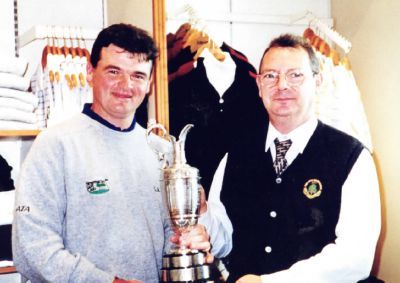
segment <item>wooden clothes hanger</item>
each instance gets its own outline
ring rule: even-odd
[[[303,32],[303,37],[307,39],[315,49],[325,56],[328,57],[329,57],[331,49],[331,48],[327,42],[319,36],[315,34],[313,30],[309,27]]]
[[[188,37],[187,41],[183,44],[183,48],[185,48],[189,46],[190,48],[191,53],[193,53],[197,51],[202,46],[208,43],[210,40],[209,36],[204,31],[198,30],[197,31],[193,33]]]
[[[196,10],[190,5],[186,3],[183,7],[179,13],[186,13],[189,17],[189,23],[185,23],[180,26],[175,34],[176,40],[181,39],[183,42],[182,48],[190,47],[191,54],[192,53],[196,52],[194,59],[195,61],[199,57],[204,48],[208,48],[213,55],[217,60],[222,61],[225,59],[225,55],[217,44],[209,36],[205,31],[207,26],[203,22],[199,17]]]
[[[47,57],[51,55],[52,53],[52,47],[50,43],[50,40],[51,36],[49,30],[48,30],[46,35],[47,43],[42,52],[42,57],[41,62],[43,71],[46,68],[47,64]],[[48,29],[51,27],[47,26],[47,30]]]
[[[210,39],[209,40],[209,41],[201,46],[197,51],[194,57],[194,60],[197,60],[201,55],[203,51],[203,50],[207,48],[214,57],[219,61],[224,61],[225,59],[225,55],[221,49],[215,42],[214,40]]]
[[[306,11],[302,18],[307,18],[309,22],[309,27],[314,27],[321,33],[342,49],[346,54],[350,52],[352,46],[351,42],[344,37],[335,30],[334,29],[330,27],[319,19],[311,12],[310,11]],[[295,19],[298,20],[300,19]]]

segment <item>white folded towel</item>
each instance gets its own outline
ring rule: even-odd
[[[35,108],[32,104],[18,99],[6,97],[1,97],[0,95],[0,107],[11,108],[27,112],[33,112]]]
[[[32,124],[36,124],[37,122],[37,118],[35,113],[30,113],[23,111],[11,108],[0,107],[0,120],[13,121],[18,121]]]
[[[0,86],[0,97],[6,97],[18,99],[27,103],[31,104],[36,108],[38,104],[38,98],[33,93],[29,92],[12,89],[6,88],[1,88]]]
[[[19,57],[8,56],[2,55],[0,53],[0,72],[16,74],[15,75],[23,76],[27,70],[28,66],[28,62],[26,59]]]
[[[0,130],[38,130],[38,128],[39,128],[37,124],[32,124],[23,122],[15,121],[0,120]]]
[[[30,79],[13,74],[2,72],[4,73],[0,73],[0,87],[6,88],[10,88],[24,91],[28,90],[28,89],[30,85]]]
[[[0,260],[0,267],[7,267],[14,266],[13,261],[2,260],[1,262]],[[15,273],[15,274],[17,277],[18,279],[18,275],[21,276],[19,273]],[[17,282],[19,282],[18,280]],[[23,282],[22,280],[21,282]]]

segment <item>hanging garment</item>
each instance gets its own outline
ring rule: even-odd
[[[350,69],[350,65],[346,57],[341,60],[338,52],[329,46],[327,42],[319,36],[315,34],[311,28],[307,28],[303,33],[303,37],[309,40],[310,44],[314,47],[317,56],[320,62],[321,72],[323,80],[321,85],[317,90],[317,94],[314,99],[315,113],[318,119],[329,125],[334,127],[356,138],[360,141],[372,152],[373,149],[371,136],[367,119],[360,93],[353,74]],[[338,45],[349,48],[351,45],[340,37],[341,41],[343,41],[343,45]]]
[[[258,89],[254,78],[249,75],[249,67],[244,65],[244,61],[233,57],[236,67],[233,83],[229,87],[221,96],[207,78],[207,73],[203,58],[197,59],[197,67],[187,74],[176,79],[169,83],[170,127],[171,134],[177,136],[182,128],[189,123],[195,124],[187,138],[186,145],[186,150],[188,163],[199,168],[203,186],[208,190],[215,170],[233,140],[249,127],[256,127],[261,123],[265,123],[266,113],[258,94]]]
[[[39,106],[36,112],[40,128],[52,126],[61,122],[77,113],[82,111],[84,103],[92,103],[92,91],[91,87],[86,80],[86,69],[90,54],[85,47],[81,48],[81,38],[77,37],[77,34],[70,35],[70,44],[64,36],[64,45],[60,46],[58,39],[52,38],[53,43],[50,45],[50,38],[42,53],[42,61],[31,81],[32,86],[32,90],[39,99]]]
[[[236,69],[236,65],[231,57],[228,52],[224,52],[225,59],[222,61],[217,60],[210,52],[208,49],[204,49],[200,55],[205,59],[203,60],[206,71],[207,78],[210,83],[218,93],[220,97],[220,103],[223,103],[223,96],[226,91],[233,83],[235,78]]]
[[[180,50],[180,52],[172,59],[168,61],[168,74],[172,74],[177,71],[178,71],[179,68],[186,63],[195,61],[194,60],[194,57],[195,53],[193,53],[190,51],[190,47],[186,47],[186,48]]]
[[[351,71],[346,69],[344,65],[339,63],[335,64],[331,58],[317,52],[321,65],[321,73],[323,78],[321,86],[318,89],[315,98],[315,111],[317,118],[325,123],[338,129],[356,138],[360,141],[372,152],[373,147],[369,127],[360,93],[353,75]]]

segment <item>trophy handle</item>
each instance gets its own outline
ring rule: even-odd
[[[146,130],[146,138],[147,142],[152,150],[156,153],[160,161],[164,161],[165,159],[165,152],[162,152],[152,145],[152,144],[149,139],[149,137],[153,130],[157,129],[161,130],[162,135],[159,136],[162,138],[163,138],[169,142],[173,145],[175,140],[175,138],[167,133],[167,131],[163,125],[155,122],[149,124]]]
[[[185,143],[187,134],[192,127],[194,127],[194,125],[192,124],[187,124],[181,131],[179,137],[179,143],[180,141],[183,145]]]

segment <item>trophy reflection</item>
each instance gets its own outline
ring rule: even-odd
[[[152,124],[147,130],[147,136],[154,129],[162,130],[164,135],[168,137],[173,147],[172,161],[172,165],[166,164],[162,170],[161,175],[161,184],[164,200],[168,209],[169,215],[173,229],[179,233],[187,232],[198,223],[200,199],[200,190],[198,169],[190,166],[186,162],[184,147],[187,133],[194,126],[190,124],[185,126],[181,132],[177,142],[174,136],[167,135],[164,127],[159,124]],[[206,254],[201,251],[188,249],[184,246],[173,246],[169,253],[163,256],[163,265],[162,269],[161,282],[212,282],[211,275],[210,266],[205,263]]]

